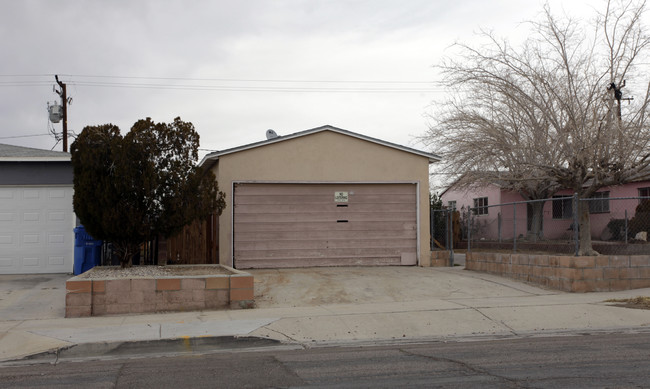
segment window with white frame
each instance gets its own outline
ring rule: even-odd
[[[456,206],[457,202],[455,201],[448,201],[448,209],[453,210],[451,211],[456,210]]]
[[[488,213],[488,198],[486,197],[482,197],[478,198],[474,198],[473,200],[474,208],[474,214],[477,215],[487,215]]]

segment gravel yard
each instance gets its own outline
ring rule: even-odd
[[[163,277],[186,276],[224,275],[233,273],[218,265],[190,265],[188,266],[135,266],[128,268],[122,268],[118,266],[107,266],[95,267],[88,271],[78,276],[79,278],[92,279],[115,278],[119,279],[134,278],[148,278]]]

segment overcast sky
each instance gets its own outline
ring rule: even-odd
[[[455,41],[471,42],[479,28],[493,29],[497,34],[516,38],[526,34],[525,21],[538,18],[544,2],[536,0],[403,0],[331,1],[309,0],[255,1],[116,1],[0,1],[0,143],[50,149],[57,143],[48,133],[52,129],[61,132],[61,124],[48,123],[47,103],[60,99],[52,90],[55,73],[68,85],[68,96],[73,99],[68,111],[69,131],[79,133],[85,125],[113,123],[126,133],[137,119],[149,117],[158,122],[169,122],[176,116],[193,123],[200,134],[202,150],[220,150],[265,139],[265,130],[274,129],[280,136],[328,124],[410,147],[423,148],[414,138],[427,130],[426,114],[437,99],[445,97],[434,67]],[[578,17],[591,17],[597,1],[551,0],[551,9]]]

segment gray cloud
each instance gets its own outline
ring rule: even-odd
[[[436,81],[434,66],[446,48],[456,40],[471,39],[471,33],[481,26],[500,28],[510,35],[520,21],[533,17],[540,10],[540,3],[511,0],[490,1],[460,0],[455,2],[423,0],[396,1],[298,1],[63,1],[17,1],[0,3],[0,112],[0,142],[51,149],[55,143],[52,137],[5,138],[47,133],[46,103],[59,97],[52,92],[53,74],[61,74],[74,101],[69,108],[70,130],[78,132],[85,126],[113,122],[126,132],[135,121],[150,115],[156,121],[171,121],[176,115],[194,123],[202,138],[202,148],[221,149],[263,139],[265,129],[272,128],[282,134],[329,124],[403,144],[412,144],[412,136],[425,132],[426,122],[422,115],[432,100],[441,97],[443,91],[432,84],[365,84],[352,81]],[[368,92],[368,88],[401,90],[393,93]],[[285,82],[289,80],[316,81],[349,81],[344,83],[308,82]],[[366,90],[362,92],[333,92],[342,88]],[[122,78],[81,77],[85,75],[126,77]],[[303,88],[302,92],[288,92],[287,88]],[[9,75],[30,75],[26,77],[5,77]],[[278,83],[258,80],[286,80]],[[268,88],[286,88],[282,92]],[[37,82],[31,87],[24,82]]]

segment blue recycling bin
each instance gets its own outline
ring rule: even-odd
[[[101,249],[103,242],[100,240],[96,240],[86,232],[85,228],[81,225],[75,228],[74,227],[75,238],[74,259],[73,272],[75,276],[85,272],[93,267],[101,264]]]

